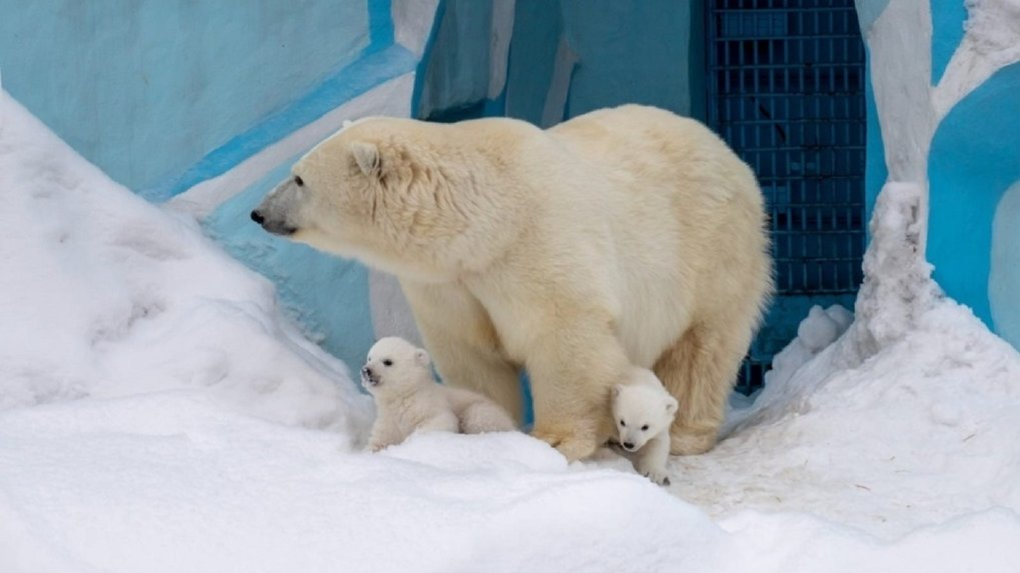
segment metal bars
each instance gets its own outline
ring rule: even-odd
[[[776,271],[778,299],[742,370],[738,388],[746,393],[759,386],[774,354],[795,335],[797,323],[811,304],[851,303],[862,278],[861,265],[865,243],[864,198],[865,132],[864,66],[865,56],[853,0],[709,0],[707,41],[708,122],[756,172],[769,209]]]

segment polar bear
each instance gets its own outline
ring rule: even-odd
[[[292,174],[272,190],[250,216],[268,231],[397,275],[442,380],[452,386],[476,389],[490,396],[520,421],[523,410],[518,371],[525,368],[530,378],[535,421],[532,434],[552,444],[571,460],[587,457],[614,432],[608,406],[611,388],[634,366],[653,370],[681,405],[670,433],[673,454],[699,454],[713,447],[736,375],[772,290],[772,272],[762,195],[751,169],[701,123],[656,108],[628,105],[584,114],[547,130],[510,118],[488,118],[448,124],[380,117],[359,120],[316,146],[293,165]]]
[[[368,446],[373,452],[402,442],[414,432],[444,431],[471,434],[488,432],[511,431],[516,429],[514,422],[500,407],[483,396],[467,390],[444,387],[433,380],[429,353],[396,336],[380,339],[370,350],[366,362],[361,371],[362,384],[376,400],[377,414]]]
[[[616,442],[633,464],[636,471],[660,485],[670,485],[667,466],[670,450],[670,428],[678,409],[678,401],[666,391],[661,382],[651,370],[635,368],[627,380],[612,389],[611,410],[617,433]]]

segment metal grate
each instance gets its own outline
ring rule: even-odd
[[[774,355],[796,335],[797,325],[813,304],[842,304],[850,309],[862,277],[861,264],[865,245],[864,200],[865,131],[864,65],[865,56],[853,0],[710,0],[708,16],[708,122],[754,170],[758,177],[770,211],[778,295],[743,367],[737,389],[747,394],[759,387]]]

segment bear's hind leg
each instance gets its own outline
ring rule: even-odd
[[[728,397],[734,386],[741,361],[746,353],[750,340],[750,332],[727,332],[723,329],[713,329],[701,324],[693,324],[673,346],[666,350],[656,363],[654,370],[667,389],[679,402],[679,410],[671,429],[671,453],[675,455],[692,455],[707,452],[715,445],[720,427],[724,420]]]

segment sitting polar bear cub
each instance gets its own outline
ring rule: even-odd
[[[678,402],[663,386],[660,380],[650,370],[635,368],[626,382],[613,386],[611,408],[618,435],[618,441],[625,454],[634,464],[635,470],[660,485],[669,485],[667,466],[670,449],[670,429],[678,409]]]
[[[377,415],[369,442],[369,450],[376,451],[402,442],[414,432],[443,431],[468,434],[516,430],[516,426],[507,413],[493,402],[474,392],[440,385],[433,379],[429,354],[398,337],[388,337],[380,340],[370,349],[365,366],[361,370],[362,384],[376,400]]]

